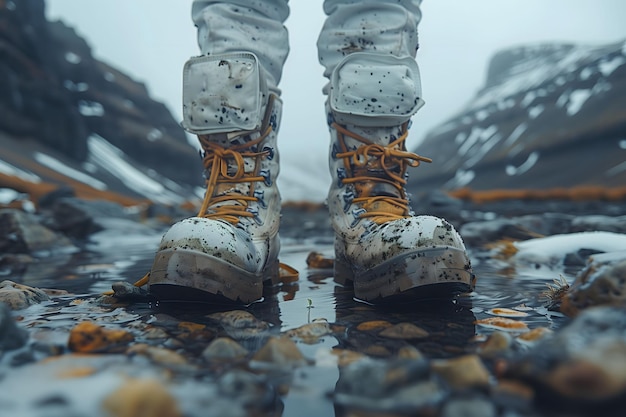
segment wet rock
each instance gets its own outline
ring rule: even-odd
[[[130,347],[126,352],[128,355],[141,355],[146,357],[156,364],[167,366],[180,366],[188,364],[186,358],[180,354],[170,350],[145,344],[137,344]]]
[[[291,368],[301,366],[307,364],[307,361],[295,343],[287,337],[270,337],[266,343],[253,357],[250,365],[255,368]]]
[[[366,357],[363,354],[355,351],[343,349],[335,348],[331,352],[332,355],[336,356],[337,360],[337,364],[340,368],[362,359]]]
[[[517,240],[526,240],[542,236],[519,223],[519,219],[498,219],[494,220],[466,223],[461,227],[460,232],[465,243],[470,246],[479,246],[489,242],[493,242],[506,239]]]
[[[441,410],[440,417],[495,417],[497,414],[495,405],[486,398],[478,397],[472,398],[455,398],[445,403]]]
[[[428,337],[429,333],[425,330],[411,323],[406,322],[404,323],[399,323],[384,329],[378,335],[386,338],[407,340],[416,339],[423,339]]]
[[[112,288],[113,292],[112,297],[121,300],[130,300],[147,299],[148,295],[148,291],[142,288],[136,286],[128,282],[122,281],[124,282],[116,282],[112,284]]]
[[[232,360],[245,357],[249,354],[249,351],[235,341],[230,338],[220,337],[213,340],[202,353],[202,356],[206,359],[210,361]]]
[[[513,337],[508,333],[500,331],[494,331],[487,339],[485,342],[480,345],[478,352],[481,357],[490,358],[506,354],[512,346],[513,342]]]
[[[163,329],[156,327],[149,327],[143,332],[142,337],[145,339],[151,340],[160,339],[166,339],[168,336],[167,331],[166,333]]]
[[[488,317],[490,318],[481,319],[476,321],[477,324],[484,327],[489,328],[505,331],[514,332],[524,332],[529,330],[527,324],[521,321],[505,317]]]
[[[626,251],[616,252],[592,256],[586,268],[579,273],[574,281],[562,298],[561,311],[570,316],[576,316],[581,310],[594,306],[626,306]]]
[[[388,328],[392,326],[390,322],[383,320],[374,320],[370,321],[367,321],[360,323],[355,328],[360,331],[376,331]]]
[[[366,358],[352,363],[340,369],[340,376],[336,385],[334,400],[337,405],[350,409],[384,412],[396,412],[415,413],[419,411],[432,408],[441,403],[448,393],[440,384],[437,379],[431,377],[428,364],[425,360],[402,360],[386,361]]]
[[[112,216],[125,217],[122,206],[112,202],[102,201],[88,201],[75,198],[65,198],[57,199],[51,207],[51,217],[53,221],[50,226],[62,232],[66,235],[81,239],[86,237],[93,233],[103,230],[102,226],[97,223],[99,218]]]
[[[29,267],[32,263],[36,262],[36,259],[30,255],[26,254],[4,254],[0,256],[0,271],[7,276],[21,276],[27,271]]]
[[[0,302],[4,303],[13,310],[20,310],[41,302],[49,300],[50,298],[45,292],[40,289],[16,283],[9,280],[0,282]]]
[[[217,382],[219,395],[239,404],[249,411],[254,410],[260,411],[269,409],[274,405],[277,400],[276,392],[268,382],[261,376],[239,370],[235,370],[224,374]]]
[[[392,351],[387,347],[381,344],[375,343],[370,345],[363,348],[363,353],[369,356],[375,357],[382,358],[390,357],[392,355]]]
[[[499,406],[504,408],[525,411],[531,410],[535,396],[534,390],[529,386],[521,382],[513,380],[501,379],[496,384],[491,391],[491,397],[494,403]]]
[[[450,386],[455,389],[462,390],[476,388],[487,388],[489,384],[490,375],[486,368],[478,356],[474,355],[467,355],[451,359],[439,360],[433,360],[431,363],[431,370],[438,375]]]
[[[334,259],[325,257],[321,253],[315,252],[310,252],[306,259],[306,263],[309,268],[322,269],[332,269],[334,265]]]
[[[525,333],[520,334],[517,338],[517,340],[523,343],[527,343],[531,344],[536,343],[546,337],[547,337],[553,333],[552,330],[545,327],[539,327],[529,331]]]
[[[138,416],[147,417],[183,417],[176,399],[160,381],[153,379],[129,379],[129,380],[105,398],[102,404],[103,410],[113,417],[134,417]]]
[[[0,253],[10,253],[15,254],[19,253],[34,254],[38,254],[50,252],[75,251],[76,249],[67,238],[55,232],[44,226],[33,216],[18,210],[6,209],[0,210]]]
[[[295,329],[290,330],[286,332],[286,336],[297,339],[309,344],[317,343],[320,339],[322,337],[332,333],[331,327],[328,322],[324,321],[316,321],[311,323],[306,324]]]
[[[2,352],[20,348],[25,345],[28,339],[28,334],[25,330],[18,327],[15,322],[11,314],[11,311],[7,305],[0,303],[0,357],[2,356]]]
[[[223,328],[228,335],[235,339],[257,338],[263,336],[270,327],[268,323],[258,319],[252,314],[246,311],[240,310],[233,310],[233,311],[214,313],[207,317],[218,322]]]
[[[542,340],[527,352],[511,361],[505,374],[506,378],[524,381],[534,388],[538,401],[544,405],[563,410],[589,411],[594,410],[617,410],[626,406],[626,310],[622,308],[596,307],[584,311],[570,324],[553,335]]]
[[[68,346],[71,351],[83,353],[111,352],[124,350],[127,345],[134,340],[134,336],[130,333],[124,330],[112,329],[108,329],[88,321],[77,324],[71,331],[69,337]]]
[[[400,359],[410,359],[415,360],[422,359],[425,357],[424,356],[418,349],[414,347],[409,345],[410,346],[404,346],[399,349],[397,353],[397,357]]]

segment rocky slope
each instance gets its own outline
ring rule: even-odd
[[[467,187],[475,190],[504,189],[543,189],[588,186],[621,187],[626,183],[626,49],[625,42],[598,46],[563,44],[548,44],[518,47],[498,52],[491,61],[485,85],[459,114],[431,132],[415,150],[418,154],[434,158],[434,164],[423,164],[412,178],[411,189],[415,193],[436,188],[451,190]]]
[[[73,29],[60,22],[48,22],[45,17],[45,0],[22,0],[18,1],[0,1],[0,145],[3,149],[0,159],[0,188],[5,188],[5,200],[11,198],[6,189],[29,193],[34,200],[62,184],[71,186],[80,196],[105,198],[128,202],[149,198],[162,203],[176,203],[193,197],[195,185],[201,185],[202,179],[196,150],[188,144],[184,133],[165,105],[150,98],[145,86],[103,62],[94,59],[89,46]]]

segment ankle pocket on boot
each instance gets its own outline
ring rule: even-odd
[[[259,65],[257,57],[253,54],[244,52],[219,55],[202,56],[192,58],[184,65],[183,80],[183,128],[195,134],[223,133],[244,130],[256,130],[261,126],[264,105],[267,100],[267,89]]]
[[[423,106],[424,102],[421,97],[421,87],[419,69],[414,59],[410,57],[400,58],[393,56],[359,52],[348,55],[340,62],[334,70],[331,77],[331,88],[329,96],[329,103],[337,122],[341,124],[350,124],[362,126],[395,126],[405,122]]]

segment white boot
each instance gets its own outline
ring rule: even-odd
[[[431,216],[413,216],[405,190],[407,168],[431,160],[406,151],[407,123],[396,127],[348,127],[333,123],[331,127],[330,167],[333,180],[327,200],[335,234],[335,280],[342,284],[353,280],[355,297],[370,302],[405,299],[450,297],[473,289],[473,277],[470,263],[461,238],[452,225],[442,219]]]
[[[280,196],[276,186],[279,164],[276,142],[282,107],[281,101],[272,93],[267,100],[265,90],[258,82],[259,73],[254,56],[244,54],[206,59],[204,63],[213,77],[199,77],[199,84],[193,82],[195,76],[186,74],[186,88],[192,88],[195,92],[185,99],[185,127],[195,132],[209,132],[198,135],[201,145],[207,188],[203,204],[197,216],[179,222],[172,226],[162,239],[149,278],[150,292],[161,298],[178,298],[204,300],[213,294],[247,304],[262,298],[263,281],[278,277]],[[255,112],[260,114],[261,123],[255,127]],[[199,117],[208,118],[208,125],[204,127]],[[226,77],[217,76],[220,70],[228,72]],[[244,131],[246,126],[255,128]]]

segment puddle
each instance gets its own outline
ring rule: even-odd
[[[565,318],[544,308],[541,294],[559,275],[559,271],[530,270],[512,271],[478,253],[470,252],[478,278],[476,292],[453,301],[417,303],[393,310],[370,306],[353,300],[352,290],[333,283],[332,270],[307,269],[306,256],[314,251],[332,258],[333,246],[328,242],[297,242],[285,240],[281,254],[281,261],[297,269],[300,274],[299,281],[276,288],[266,288],[264,300],[250,306],[248,310],[258,319],[273,325],[271,333],[278,334],[315,321],[325,320],[340,331],[320,338],[313,343],[296,342],[306,358],[313,359],[315,364],[297,368],[293,375],[288,391],[281,396],[283,416],[336,415],[331,395],[339,376],[337,365],[341,351],[359,352],[375,357],[390,357],[408,345],[416,347],[425,356],[433,358],[451,357],[472,351],[477,343],[494,331],[493,319],[498,318],[524,324],[524,329],[507,329],[515,335],[538,328],[556,329],[565,323]],[[111,288],[111,283],[123,280],[133,283],[149,270],[157,241],[153,235],[107,246],[103,252],[94,251],[75,255],[70,263],[60,267],[55,263],[38,265],[34,273],[24,275],[23,282],[31,286],[66,290],[73,294],[21,311],[21,324],[29,329],[36,343],[55,346],[62,351],[67,343],[67,333],[79,321],[88,320],[132,330],[142,326],[184,336],[162,339],[163,347],[181,352],[208,373],[213,369],[203,364],[202,351],[216,334],[207,315],[222,308],[217,308],[141,303],[111,308],[99,306],[93,301],[97,295]],[[421,330],[425,336],[408,339],[379,336],[380,328],[408,322]],[[181,322],[196,323],[198,330],[195,334],[191,327],[181,328]],[[150,342],[152,336],[140,335],[135,341]],[[247,343],[260,344],[251,338]]]

